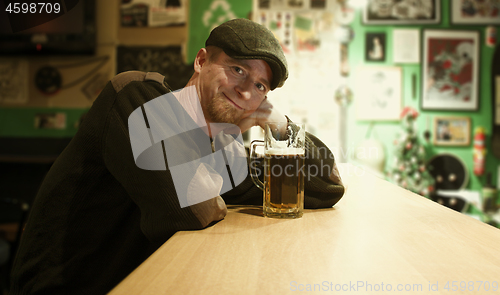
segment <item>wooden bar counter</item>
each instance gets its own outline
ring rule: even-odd
[[[224,220],[204,230],[178,232],[115,288],[109,294],[276,294],[500,294],[500,230],[433,202],[374,176],[354,166],[345,164],[340,166],[342,176],[347,188],[345,196],[332,208],[317,210],[305,210],[303,217],[295,220],[286,220],[263,218],[261,207],[228,206],[229,212]]]

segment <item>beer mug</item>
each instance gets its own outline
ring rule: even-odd
[[[254,140],[251,144],[251,163],[250,172],[252,179],[256,186],[263,190],[263,212],[265,217],[284,218],[299,218],[303,215],[304,193],[304,188],[305,142],[305,129],[304,124],[297,124],[291,123],[266,123],[264,130],[264,140]],[[263,163],[256,168],[255,161],[256,157],[256,149],[259,145],[264,147]],[[263,166],[264,170],[264,183],[257,177],[261,174],[256,171]]]

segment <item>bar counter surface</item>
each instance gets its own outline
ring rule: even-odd
[[[347,164],[340,164],[340,171],[347,188],[345,195],[333,208],[305,211],[301,219],[272,219],[262,217],[262,207],[228,206],[229,212],[223,220],[204,230],[178,232],[133,272],[111,291],[111,295],[124,294],[346,294],[500,294],[500,230],[470,217],[454,211],[372,175],[357,167]]]

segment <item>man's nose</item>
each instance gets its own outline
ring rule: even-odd
[[[236,85],[235,89],[240,97],[243,99],[247,100],[251,98],[252,89],[252,85],[253,83],[248,79],[246,79],[241,81]]]

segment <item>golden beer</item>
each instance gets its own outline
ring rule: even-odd
[[[297,218],[301,217],[303,213],[304,185],[304,158],[303,149],[297,149],[291,148],[283,150],[275,150],[271,149],[266,151],[264,159],[264,215],[268,217],[289,218]]]

